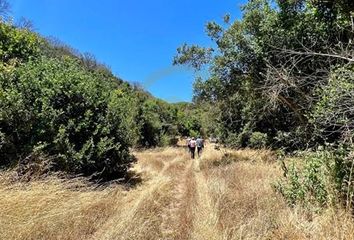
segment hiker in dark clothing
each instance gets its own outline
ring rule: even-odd
[[[204,147],[204,140],[200,137],[198,137],[196,141],[196,142],[198,157],[200,157],[203,149]]]
[[[196,141],[193,136],[191,140],[189,143],[189,147],[191,154],[191,158],[194,159],[195,157]]]

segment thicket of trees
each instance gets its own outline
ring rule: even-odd
[[[350,128],[351,124],[346,122],[351,114],[347,104],[341,104],[350,94],[350,83],[353,79],[353,19],[354,1],[277,0],[275,4],[267,0],[252,0],[243,7],[243,19],[231,22],[229,14],[225,16],[223,25],[211,21],[206,27],[208,35],[215,43],[215,47],[204,47],[184,45],[180,47],[174,60],[174,64],[187,64],[199,71],[205,64],[210,69],[210,79],[195,79],[195,101],[202,104],[212,104],[219,109],[216,120],[221,138],[227,143],[231,143],[235,146],[244,147],[248,145],[253,133],[267,134],[267,144],[271,147],[282,147],[290,150],[301,149],[328,141],[333,142],[341,138],[344,130]],[[340,82],[341,89],[338,88],[338,78]],[[331,94],[338,96],[332,99]]]
[[[305,155],[305,169],[285,168],[286,180],[277,188],[292,204],[313,201],[322,205],[327,204],[339,196],[347,201],[347,205],[352,205],[354,193],[353,184],[353,138],[354,110],[353,106],[354,88],[354,0],[336,0],[250,0],[243,8],[243,15],[240,20],[232,21],[230,15],[225,15],[223,23],[210,22],[206,26],[208,36],[214,41],[215,45],[210,47],[183,44],[178,50],[173,64],[188,64],[197,71],[205,67],[209,68],[210,75],[208,79],[195,79],[195,103],[214,106],[214,131],[225,143],[235,147],[267,147],[284,150],[291,153],[301,150],[320,149],[314,154]]]
[[[106,179],[123,177],[134,160],[129,150],[132,147],[154,147],[175,144],[178,136],[185,134],[199,134],[201,126],[186,117],[182,106],[167,103],[153,97],[148,93],[114,76],[107,66],[98,62],[91,54],[82,54],[57,40],[44,38],[27,28],[1,19],[0,24],[0,167],[11,167],[21,164],[30,164],[44,158],[49,161],[50,169],[54,171],[63,171],[74,174],[81,174]],[[5,0],[0,0],[0,15],[6,15],[9,8]]]

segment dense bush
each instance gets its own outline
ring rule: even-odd
[[[252,148],[260,149],[261,148],[265,148],[267,145],[268,141],[268,137],[266,133],[257,132],[253,132],[250,137],[248,146],[249,145]]]
[[[323,207],[342,202],[350,209],[353,203],[354,190],[353,185],[354,181],[353,168],[354,159],[351,149],[347,147],[341,146],[334,151],[332,147],[325,150],[321,149],[316,152],[305,152],[298,156],[296,163],[292,162],[289,167],[285,167],[285,178],[277,183],[276,188],[285,198],[291,206],[298,204],[317,210]]]
[[[303,150],[309,147],[315,147],[317,138],[313,137],[314,126],[310,120],[312,112],[321,98],[322,90],[328,92],[321,101],[327,101],[323,109],[325,114],[329,102],[325,99],[332,99],[329,90],[326,86],[332,69],[352,64],[352,52],[348,49],[353,49],[352,20],[351,14],[354,10],[352,1],[315,1],[305,0],[293,1],[287,0],[283,1],[253,0],[246,3],[243,7],[242,18],[231,22],[228,16],[227,21],[219,23],[211,22],[205,27],[208,35],[215,43],[212,48],[184,45],[178,49],[173,63],[188,65],[198,71],[205,66],[209,71],[208,77],[204,79],[197,77],[194,86],[194,101],[201,105],[211,104],[215,110],[214,128],[219,128],[213,134],[217,133],[220,138],[234,146],[243,146],[249,143],[249,132],[259,132],[266,133],[268,137],[268,146],[276,148],[284,148],[288,151]],[[336,116],[330,110],[326,119]],[[343,70],[337,77],[353,78],[344,75]],[[351,112],[344,117],[352,120]],[[338,139],[338,135],[333,135],[332,140]],[[326,138],[326,133],[322,132],[322,138]],[[341,104],[332,102],[336,107]],[[341,96],[341,92],[332,92]],[[339,125],[344,126],[342,119]],[[239,135],[241,141],[236,141]]]
[[[10,23],[0,22],[0,167],[29,164],[38,156],[50,160],[51,170],[59,170],[75,174],[94,175],[99,178],[121,177],[125,174],[134,159],[129,153],[129,147],[150,147],[172,145],[176,143],[179,123],[178,112],[184,112],[180,108],[155,98],[142,89],[136,88],[114,76],[107,66],[98,62],[92,54],[82,54],[58,40],[52,40],[46,39],[28,30],[17,28]]]
[[[354,65],[346,65],[331,72],[329,80],[327,84],[318,88],[319,101],[315,105],[311,115],[311,121],[315,127],[317,135],[321,137],[323,141],[331,142],[342,141],[351,142],[353,138],[352,132],[354,129],[354,107],[353,109],[354,101]]]
[[[22,60],[23,61],[27,61],[30,59],[34,59],[40,55],[40,46],[42,41],[36,34],[29,31],[25,29],[18,29],[11,25],[0,22],[0,61],[5,63],[12,59]]]
[[[276,135],[273,138],[271,147],[284,150],[286,152],[290,153],[295,150],[298,149],[307,149],[309,145],[310,146],[314,146],[318,143],[319,144],[324,143],[322,142],[318,142],[318,140],[313,133],[311,126],[301,127],[297,126],[299,127],[294,128],[293,131],[277,131]],[[315,143],[316,140],[316,144]]]
[[[13,164],[30,154],[34,148],[40,148],[45,154],[54,156],[55,163],[54,168],[72,173],[82,173],[87,175],[99,172],[101,177],[107,177],[124,174],[134,159],[129,154],[129,147],[131,143],[132,108],[129,95],[124,93],[124,89],[118,89],[116,84],[110,79],[104,79],[96,72],[91,73],[82,68],[77,61],[70,58],[59,60],[44,58],[39,61],[30,62],[19,67],[11,69],[3,66],[0,77],[0,133],[1,139],[0,158],[8,164]]]
[[[322,207],[326,204],[329,204],[331,199],[330,194],[334,194],[334,189],[329,186],[332,182],[328,178],[332,177],[330,168],[328,168],[331,160],[327,153],[318,153],[315,155],[309,155],[304,157],[304,165],[301,170],[293,164],[289,167],[286,180],[283,182],[278,184],[278,190],[286,199],[290,205],[300,204],[308,206],[318,206]]]
[[[202,134],[202,117],[200,112],[195,108],[190,105],[186,104],[177,104],[176,106],[178,110],[177,121],[178,132],[179,132],[181,136],[185,136],[196,137]]]

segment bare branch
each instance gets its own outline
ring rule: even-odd
[[[8,17],[9,14],[11,10],[11,7],[8,1],[6,0],[0,0],[0,18],[4,18]]]

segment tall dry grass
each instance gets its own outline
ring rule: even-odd
[[[300,208],[290,209],[281,197],[275,193],[272,185],[281,174],[280,166],[276,161],[272,152],[268,150],[242,150],[238,151],[224,150],[219,151],[209,148],[200,160],[204,179],[208,187],[207,191],[212,201],[212,207],[209,215],[217,219],[217,235],[214,230],[212,234],[203,236],[203,239],[354,239],[354,223],[352,217],[340,208],[328,209],[320,214],[310,213]],[[205,221],[202,219],[195,219],[196,221]]]
[[[64,181],[54,178],[45,180],[28,183],[22,183],[12,184],[3,180],[0,186],[0,239],[86,239],[93,233],[97,231],[115,209],[115,205],[111,204],[122,198],[123,190],[119,187],[97,191],[89,187],[84,186],[85,184],[80,180]],[[3,174],[0,178],[6,178]]]
[[[312,214],[300,208],[291,209],[273,189],[272,184],[282,173],[273,153],[267,150],[245,150],[235,151],[227,149],[215,150],[211,144],[205,150],[201,158],[193,160],[190,159],[186,150],[181,148],[167,148],[134,152],[139,161],[132,170],[142,178],[141,183],[131,188],[124,188],[119,185],[101,188],[89,185],[82,180],[64,180],[54,177],[25,183],[13,181],[9,172],[0,172],[0,239],[158,239],[314,239],[354,239],[354,226],[352,217],[340,208],[327,209],[320,214]]]
[[[29,182],[20,182],[12,181],[10,172],[1,172],[0,177],[0,239],[140,239],[164,239],[165,232],[164,221],[168,222],[166,216],[174,196],[172,191],[176,184],[176,180],[184,171],[187,157],[186,153],[174,148],[168,148],[135,153],[139,160],[133,170],[143,178],[141,184],[133,188],[128,189],[115,185],[102,189],[97,189],[79,179],[73,180],[63,180],[54,177],[43,180],[36,180]]]

